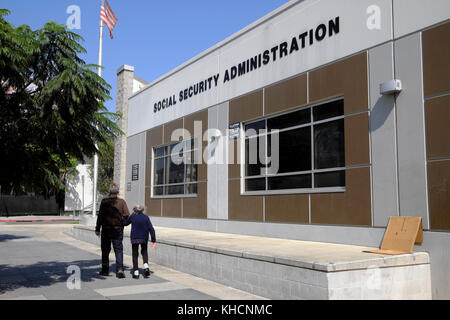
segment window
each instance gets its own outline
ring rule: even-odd
[[[154,158],[153,163],[153,197],[176,196],[193,195],[197,194],[197,165],[198,149],[194,138],[188,140],[174,143],[169,145],[158,147],[153,149]]]
[[[329,190],[341,191],[345,185],[344,109],[344,100],[340,99],[326,103],[245,124],[245,140],[244,147],[245,157],[244,186],[245,192],[278,192],[282,190],[290,190],[294,192],[309,192]]]

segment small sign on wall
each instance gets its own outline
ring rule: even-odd
[[[238,121],[237,123],[233,123],[229,125],[229,138],[230,140],[237,139],[240,137],[240,124]]]
[[[139,164],[136,164],[132,165],[132,181],[138,181],[139,179]]]
[[[127,191],[131,191],[132,186],[131,182],[128,182],[127,185]]]

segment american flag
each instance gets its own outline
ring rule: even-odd
[[[101,12],[100,19],[105,23],[109,30],[111,39],[113,39],[113,35],[112,32],[118,20],[111,8],[106,0],[101,0]]]

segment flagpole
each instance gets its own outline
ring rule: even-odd
[[[96,217],[97,191],[98,169],[98,156],[97,151],[94,156],[94,168],[93,189],[93,199],[92,214],[94,218]],[[100,21],[99,45],[98,64],[98,74],[101,78],[102,74],[102,60],[103,38],[103,22],[101,19]],[[97,143],[95,146],[96,146],[97,149]]]

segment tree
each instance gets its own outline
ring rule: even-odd
[[[0,15],[0,184],[7,193],[21,194],[29,192],[47,193],[51,190],[63,190],[65,174],[74,167],[74,160],[92,156],[97,150],[96,145],[104,144],[121,133],[115,121],[119,115],[107,112],[104,102],[110,98],[109,94],[110,86],[94,72],[98,66],[86,64],[79,56],[87,51],[81,46],[82,37],[53,22],[47,22],[43,28],[34,31],[27,25],[15,27],[3,18],[11,12],[1,9]]]

